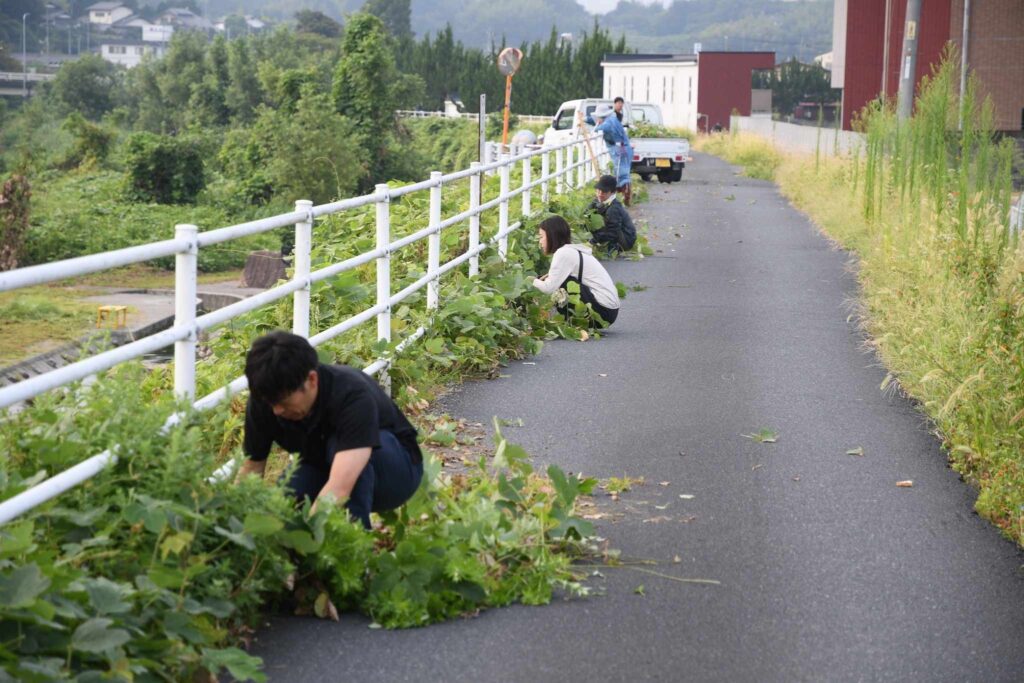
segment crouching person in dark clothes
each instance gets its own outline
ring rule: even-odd
[[[351,516],[370,529],[370,513],[398,508],[416,492],[423,474],[423,458],[417,442],[417,431],[377,383],[361,371],[345,366],[320,364],[316,351],[304,337],[284,332],[273,332],[256,340],[247,355],[245,372],[250,391],[245,420],[244,451],[248,457],[239,474],[256,473],[262,475],[273,442],[289,452],[299,454],[299,462],[287,485],[298,500],[312,499],[314,510],[319,499],[344,500]]]
[[[596,246],[606,248],[610,251],[627,251],[633,248],[636,242],[636,231],[628,211],[618,199],[616,195],[616,179],[609,175],[603,175],[595,184],[596,198],[589,207],[603,218],[603,226],[593,232],[591,243]]]

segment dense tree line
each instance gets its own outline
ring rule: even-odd
[[[586,32],[576,41],[561,41],[556,29],[552,28],[548,40],[521,44],[524,55],[521,68],[514,79],[512,110],[522,114],[553,114],[561,102],[572,97],[600,96],[602,89],[602,71],[600,63],[605,53],[624,52],[628,49],[623,37],[617,42],[595,23],[592,31]],[[420,103],[426,108],[437,108],[447,95],[458,94],[463,100],[468,111],[477,112],[479,94],[487,94],[490,110],[496,110],[504,100],[504,77],[496,69],[497,54],[505,45],[497,45],[486,51],[468,47],[456,40],[450,25],[433,37],[429,35],[418,41],[411,38],[400,39],[397,48],[397,62],[400,70],[420,76],[425,84],[424,100]]]

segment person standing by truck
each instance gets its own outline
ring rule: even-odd
[[[631,203],[631,181],[630,177],[633,152],[629,138],[623,126],[614,114],[614,110],[606,104],[601,104],[594,111],[593,118],[596,123],[595,131],[602,133],[610,154],[617,185],[617,191],[623,196],[623,203],[628,207]]]
[[[629,122],[624,120],[624,114],[623,110],[625,102],[623,97],[616,97],[613,101],[613,107],[615,115],[619,122],[622,123],[625,128],[629,128]]]

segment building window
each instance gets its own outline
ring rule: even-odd
[[[624,96],[627,90],[626,83],[626,77],[624,74],[623,78],[622,91],[621,89],[622,95],[623,96]]]
[[[661,99],[662,103],[667,103],[667,77],[663,76],[663,80],[662,95]]]
[[[649,75],[646,79],[646,90],[645,101],[650,102],[650,79]]]
[[[670,101],[674,103],[674,98],[675,84],[676,80],[674,75],[671,81],[671,92]]]
[[[140,55],[144,54],[144,50],[143,47],[136,47],[134,52],[138,55]]]
[[[630,76],[630,89],[629,87],[630,94],[630,99],[631,101],[635,99],[634,84],[634,77]]]
[[[126,46],[110,45],[109,48],[109,52],[112,54],[126,54]]]
[[[692,103],[692,90],[693,82],[692,84],[693,78],[691,77],[693,76],[689,77],[688,96],[688,103]]]

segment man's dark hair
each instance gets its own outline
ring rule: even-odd
[[[295,391],[301,388],[312,370],[316,369],[319,363],[317,352],[304,337],[281,331],[275,331],[259,338],[254,341],[246,357],[245,374],[247,378],[251,395],[257,399],[273,405],[279,402]]]
[[[550,255],[555,253],[558,249],[565,245],[570,244],[572,238],[570,226],[565,219],[558,215],[554,215],[547,218],[540,223],[538,227],[545,232],[546,236],[547,249],[546,253]]]
[[[624,103],[624,99],[620,96],[615,98],[614,97],[613,104],[617,103],[622,102]]]
[[[610,175],[602,175],[595,183],[595,189],[605,192],[615,192],[617,188],[617,181],[615,177]]]

